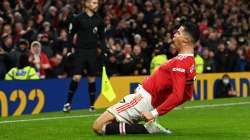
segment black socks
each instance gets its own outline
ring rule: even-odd
[[[94,82],[92,83],[88,83],[88,89],[90,101],[90,106],[93,106],[95,102],[95,98],[96,88],[96,83]]]
[[[149,133],[146,129],[143,124],[133,124],[121,123],[116,122],[108,124],[107,123],[105,130],[105,134],[107,135],[122,134],[120,135],[131,134],[147,134]]]
[[[77,81],[72,80],[70,84],[69,90],[68,92],[67,103],[70,103],[71,104],[75,93],[77,89],[78,85],[79,82]],[[92,83],[88,83],[88,89],[90,101],[90,106],[93,106],[95,101],[96,85],[96,83],[94,82]]]
[[[72,80],[70,84],[69,91],[68,92],[67,103],[70,103],[71,105],[72,100],[76,90],[77,90],[78,85],[78,81],[76,81]]]

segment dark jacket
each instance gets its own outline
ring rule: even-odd
[[[73,26],[72,31],[71,29],[69,41],[72,43],[73,38],[75,34],[77,34],[76,49],[76,50],[91,49],[96,49],[97,45],[98,47],[98,43],[100,40],[101,45],[105,44],[104,33],[104,27],[105,29],[104,23],[101,17],[97,14],[95,14],[91,17],[89,17],[86,13],[82,12],[80,14],[73,18],[72,24]]]

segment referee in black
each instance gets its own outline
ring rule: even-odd
[[[69,87],[69,89],[66,103],[64,104],[63,111],[68,113],[71,109],[71,106],[73,97],[78,87],[80,79],[81,79],[84,68],[87,70],[88,86],[89,95],[90,99],[90,104],[89,111],[91,112],[95,111],[94,107],[96,88],[96,76],[98,67],[97,62],[97,47],[99,42],[102,47],[104,51],[106,44],[105,46],[104,29],[104,24],[103,20],[97,13],[99,5],[99,0],[82,0],[83,8],[82,12],[75,17],[74,17],[73,21],[71,25],[73,26],[70,32],[70,40],[71,44],[75,35],[77,35],[76,45],[75,48],[75,52],[72,54],[75,61],[75,65],[73,67],[70,72],[73,77]]]

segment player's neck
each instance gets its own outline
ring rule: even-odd
[[[180,50],[178,51],[179,53],[177,54],[194,54],[194,46],[190,44],[182,44],[182,46]]]
[[[184,48],[180,50],[178,54],[194,54],[194,49],[192,48]]]

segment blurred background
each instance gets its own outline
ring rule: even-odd
[[[196,46],[196,65],[197,73],[232,72],[250,71],[250,5],[248,0],[222,0],[218,1],[212,0],[100,0],[101,3],[99,12],[104,19],[106,30],[106,44],[108,48],[105,52],[107,56],[102,55],[104,52],[99,49],[100,54],[99,56],[100,74],[102,65],[106,65],[108,76],[131,75],[148,75],[160,64],[156,57],[160,55],[166,60],[170,59],[177,54],[171,39],[172,35],[183,21],[188,20],[198,24],[201,32],[201,37]],[[30,64],[35,67],[41,79],[56,78],[65,78],[69,77],[68,70],[72,64],[71,59],[67,54],[72,51],[72,43],[68,41],[69,30],[72,17],[78,14],[82,9],[80,0],[2,0],[0,6],[0,79],[4,79],[5,74],[13,67],[18,65],[20,54],[25,53],[31,56],[34,54],[30,46],[33,41],[39,41],[41,44],[41,53],[47,59],[43,59],[38,62],[30,59]]]

